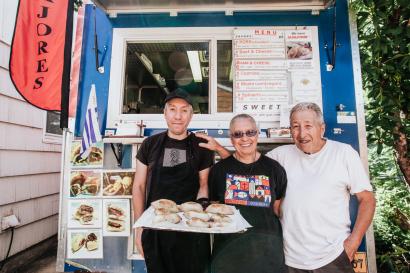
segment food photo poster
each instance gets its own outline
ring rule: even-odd
[[[130,199],[103,199],[103,236],[122,236],[126,237],[130,236]]]

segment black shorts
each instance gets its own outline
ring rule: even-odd
[[[288,273],[354,273],[353,267],[345,251],[343,251],[337,258],[328,264],[324,266],[317,269],[311,270],[307,270],[299,269],[288,266],[287,265]]]

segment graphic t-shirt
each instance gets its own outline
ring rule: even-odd
[[[172,139],[165,135],[164,147],[164,151],[163,155],[160,155],[159,139],[161,138],[162,133],[160,134],[154,135],[144,140],[139,149],[136,158],[145,165],[149,165],[160,157],[159,162],[162,162],[162,167],[173,167],[186,162],[188,156],[194,157],[194,162],[200,171],[209,167],[213,164],[214,157],[212,151],[198,146],[199,142],[204,142],[204,140],[193,135],[182,140]],[[191,144],[193,151],[190,151],[186,148]],[[193,153],[187,156],[187,152]]]
[[[164,132],[146,139],[142,144],[137,154],[137,159],[142,163],[148,166],[147,185],[148,196],[147,199],[147,204],[162,198],[170,199],[178,203],[186,202],[195,200],[199,189],[199,177],[198,175],[200,171],[210,167],[213,163],[213,152],[198,146],[200,139],[193,135],[191,135],[182,140],[178,140],[170,138]]]
[[[248,175],[226,174],[226,183],[225,200],[225,204],[242,205],[246,206],[265,207],[270,207],[271,201],[271,194],[269,176],[261,175]]]
[[[213,257],[211,267],[211,272],[239,272],[273,272],[282,273],[284,269],[284,258],[281,226],[279,220],[273,211],[273,202],[284,197],[287,183],[286,173],[279,163],[262,155],[257,161],[251,164],[244,164],[231,156],[212,167],[209,177],[210,200],[235,206],[252,227],[244,233],[234,234],[218,234],[214,235]]]

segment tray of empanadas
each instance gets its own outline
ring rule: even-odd
[[[171,200],[165,199],[161,199],[151,203],[151,205],[134,224],[134,228],[141,227],[154,229],[169,230],[188,232],[211,233],[235,233],[245,231],[252,226],[242,217],[240,213],[235,207],[223,204],[211,204],[204,210],[201,204],[194,202],[188,202],[178,205]]]

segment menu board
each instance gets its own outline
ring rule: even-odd
[[[317,27],[266,27],[253,29],[235,29],[233,36],[234,84],[234,112],[251,114],[256,117],[258,121],[280,121],[281,108],[287,108],[291,105],[302,101],[317,102],[321,107],[321,92],[319,58]]]

